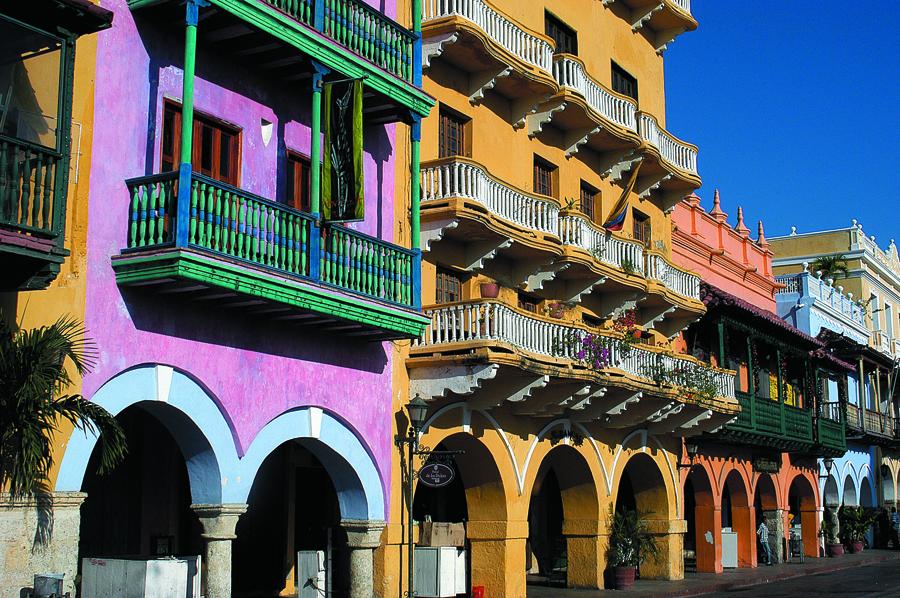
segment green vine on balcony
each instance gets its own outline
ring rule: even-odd
[[[629,356],[635,345],[640,343],[643,331],[637,324],[635,310],[627,310],[612,322],[612,330],[616,335],[604,335],[578,330],[572,330],[554,345],[554,354],[559,357],[570,358],[574,357],[578,362],[587,367],[599,370],[605,369],[614,365],[613,360],[616,355],[620,360]]]
[[[707,401],[713,400],[719,393],[719,386],[716,374],[713,370],[703,367],[698,367],[691,365],[686,365],[668,368],[660,363],[645,367],[644,375],[653,380],[658,386],[669,385],[679,387],[685,394],[687,398],[696,398]]]

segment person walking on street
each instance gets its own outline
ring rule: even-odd
[[[765,558],[765,564],[769,566],[773,565],[772,560],[771,549],[769,543],[769,531],[767,526],[765,520],[761,520],[759,526],[756,531],[759,542],[762,547]]]
[[[890,533],[893,549],[900,549],[900,514],[898,514],[896,507],[891,507],[891,529]]]

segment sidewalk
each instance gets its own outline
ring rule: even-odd
[[[721,574],[701,573],[687,573],[684,580],[674,581],[639,580],[631,590],[626,592],[595,590],[574,590],[528,585],[527,598],[553,598],[564,596],[579,598],[607,597],[617,595],[639,598],[675,598],[697,596],[711,593],[745,588],[776,581],[868,565],[889,560],[900,560],[900,552],[885,550],[868,550],[858,554],[849,554],[836,558],[807,559],[805,563],[786,563],[768,567],[730,569]]]

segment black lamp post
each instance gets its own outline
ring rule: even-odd
[[[819,479],[826,479],[829,477],[834,464],[834,459],[830,458],[823,459],[823,463],[825,470],[825,475],[819,475]]]
[[[417,393],[407,406],[407,411],[409,419],[409,425],[406,435],[398,435],[397,440],[398,446],[406,445],[407,453],[407,498],[406,502],[407,510],[408,570],[408,587],[406,595],[411,597],[415,596],[414,581],[414,559],[413,516],[414,484],[413,476],[415,475],[414,460],[415,456],[418,452],[418,438],[427,417],[428,405]]]

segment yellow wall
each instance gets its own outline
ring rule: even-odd
[[[96,58],[97,35],[86,35],[77,41],[72,113],[72,143],[65,229],[65,247],[71,253],[61,265],[59,274],[46,290],[11,293],[0,293],[0,305],[6,318],[13,319],[25,329],[53,324],[60,316],[69,315],[83,322],[85,311],[85,275],[87,240],[88,194],[91,158],[91,138],[94,115],[94,78]],[[55,454],[62,455],[60,440],[69,437],[71,426],[64,422],[56,439]],[[80,382],[74,370],[70,375],[77,381],[67,392],[80,393]],[[50,478],[55,478],[60,463],[57,457]]]

